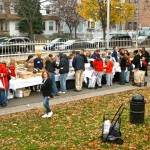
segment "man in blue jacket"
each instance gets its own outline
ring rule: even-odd
[[[69,63],[68,59],[66,55],[62,53],[59,54],[60,60],[60,62],[58,66],[59,70],[60,78],[60,89],[59,93],[64,93],[65,94],[67,92],[66,87],[66,80],[68,75],[69,69]]]
[[[79,52],[76,52],[76,55],[73,59],[72,65],[75,70],[75,90],[77,91],[81,91],[82,89],[83,77],[83,73],[85,69],[84,59],[80,54]]]
[[[113,50],[112,57],[114,57],[116,62],[118,62],[118,56],[117,52],[118,48],[117,47],[113,47]]]

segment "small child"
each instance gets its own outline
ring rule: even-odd
[[[8,69],[10,70],[10,76],[15,77],[16,77],[17,71],[16,72],[17,67],[16,60],[12,58],[10,60],[10,65]]]
[[[106,81],[107,81],[106,85],[111,86],[112,85],[113,77],[113,72],[112,74],[113,67],[113,63],[110,59],[110,56],[107,56],[107,62],[105,67],[106,69]]]

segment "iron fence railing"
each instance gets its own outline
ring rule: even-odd
[[[27,58],[28,55],[33,54],[34,56],[35,52],[39,51],[43,53],[43,55],[47,55],[50,53],[58,54],[61,51],[68,53],[72,51],[73,50],[78,50],[85,49],[93,51],[96,49],[105,49],[106,47],[106,42],[101,40],[93,41],[78,40],[71,43],[64,42],[50,43],[50,41],[40,41],[32,42],[14,43],[1,43],[0,46],[0,61],[6,60],[10,58],[10,57],[14,57],[18,59],[22,59]],[[110,40],[109,43],[109,47],[110,51],[114,46],[120,47],[118,48],[133,49],[138,49],[142,47],[150,47],[150,39],[148,39],[140,43],[137,41],[136,40],[134,41],[127,39],[121,39],[119,40]],[[45,48],[47,45],[47,49]]]

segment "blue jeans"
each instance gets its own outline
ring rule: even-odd
[[[52,112],[51,111],[49,104],[49,100],[48,97],[43,97],[43,105],[46,109],[46,113]]]
[[[66,81],[68,73],[63,73],[65,74],[60,74],[60,91],[62,92],[66,92]]]
[[[58,90],[56,86],[55,75],[54,73],[50,72],[50,74],[52,81],[52,87],[54,94],[54,95],[58,95]]]
[[[8,96],[7,91],[8,90],[0,90],[0,105],[4,105],[8,103],[7,94]]]
[[[121,83],[123,83],[124,84],[126,80],[126,75],[124,74],[126,74],[125,70],[121,70]]]

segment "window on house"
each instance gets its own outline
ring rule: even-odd
[[[3,7],[4,6],[0,5],[0,13],[3,13]]]
[[[45,22],[43,22],[43,30],[47,29],[45,27]]]
[[[91,22],[91,28],[95,28],[95,22]]]
[[[134,22],[134,30],[137,30],[137,22]]]
[[[46,14],[50,14],[50,6],[48,5],[46,5]]]
[[[0,26],[0,31],[3,31],[3,23],[1,23]]]
[[[19,24],[17,23],[15,23],[15,30],[18,30],[19,28]]]
[[[136,7],[135,13],[135,17],[139,16],[138,15],[138,9]]]
[[[132,23],[130,22],[128,22],[128,30],[132,30]]]
[[[8,26],[6,22],[5,25],[5,31],[8,31]]]
[[[53,22],[49,22],[49,30],[53,30]]]
[[[14,13],[18,13],[18,5],[14,5]]]
[[[138,3],[138,0],[134,0],[134,3]]]
[[[88,21],[88,28],[90,28],[90,21]]]
[[[132,0],[129,0],[129,3],[132,3]]]

